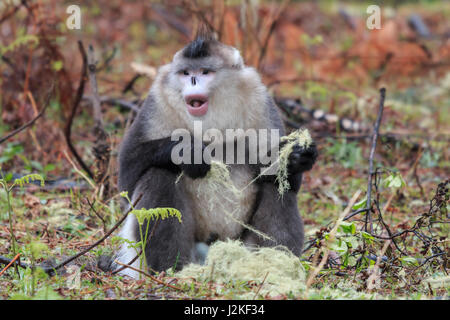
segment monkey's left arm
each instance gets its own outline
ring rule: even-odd
[[[295,192],[298,192],[300,188],[302,177],[302,173],[311,170],[317,158],[317,149],[315,144],[312,144],[307,148],[295,145],[289,157],[288,162],[288,181],[290,185],[290,189]],[[271,182],[277,184],[276,175],[262,175],[259,179],[260,182]],[[282,147],[281,143],[279,147]]]
[[[288,168],[288,180],[292,190],[298,192],[300,188],[301,182],[302,173],[311,170],[317,158],[318,152],[314,143],[307,148],[302,147],[298,145],[295,145],[292,152],[289,157]]]
[[[300,188],[302,177],[302,173],[311,169],[315,162],[318,154],[316,146],[313,142],[309,147],[305,148],[299,145],[295,145],[289,157],[288,166],[288,181],[293,192],[298,192]],[[268,94],[267,99],[267,103],[269,107],[269,116],[273,128],[278,129],[283,136],[285,133],[284,127],[277,107],[273,99]],[[261,182],[268,182],[278,184],[275,175],[262,175],[259,180]],[[279,148],[281,148],[287,142],[280,142]],[[257,165],[258,175],[261,171],[261,167]]]

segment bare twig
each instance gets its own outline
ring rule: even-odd
[[[153,236],[155,230],[160,220],[158,219],[153,226],[146,245],[148,245],[149,242]],[[132,265],[141,255],[143,251],[142,252],[142,247],[140,250],[133,259],[129,262],[128,261],[128,265]],[[120,267],[122,268],[118,268],[118,269],[113,271],[112,274],[115,274],[121,271],[127,267],[125,266]]]
[[[447,253],[443,252],[439,252],[439,253],[434,254],[424,259],[420,265],[416,267],[413,271],[414,272],[418,269],[420,268],[430,261],[430,260],[440,256],[443,256]]]
[[[85,50],[82,42],[78,40],[78,45],[82,58],[83,62],[81,75],[77,91],[68,120],[67,120],[64,132],[65,138],[70,151],[75,157],[77,161],[80,165],[84,171],[86,171],[90,178],[95,178],[89,167],[85,164],[83,160],[76,150],[71,141],[71,129],[73,121],[84,92],[85,82],[87,71],[87,58]]]
[[[143,194],[140,194],[133,203],[130,208],[116,224],[100,239],[77,254],[70,257],[56,266],[45,266],[41,268],[48,274],[51,274],[57,270],[61,269],[64,266],[76,259],[85,254],[101,243],[107,238],[121,225],[128,215],[142,198]],[[31,266],[24,263],[20,263],[19,261],[13,261],[7,258],[0,256],[0,263],[5,264],[9,263],[17,265],[23,268],[27,268]]]
[[[152,10],[154,10],[167,24],[169,26],[177,31],[183,36],[186,38],[184,39],[190,39],[190,31],[184,24],[184,22],[175,15],[173,10],[167,10],[165,9],[161,6],[154,3],[152,3],[148,5],[150,5]]]
[[[103,120],[101,110],[101,105],[100,98],[98,94],[98,89],[96,77],[96,64],[93,46],[89,44],[88,50],[88,54],[87,58],[88,60],[88,73],[90,85],[92,92],[92,100],[94,120],[96,124],[95,125],[103,128]]]
[[[380,88],[380,100],[379,109],[375,125],[374,130],[371,149],[369,159],[369,170],[367,192],[366,211],[366,219],[365,230],[367,233],[367,226],[369,223],[369,231],[371,235],[373,232],[372,220],[371,209],[371,193],[372,185],[373,165],[373,161],[375,150],[377,143],[379,133],[379,129],[383,113],[386,90],[385,88]]]
[[[20,77],[24,79],[25,77],[25,73],[21,70],[18,69],[10,59],[5,56],[0,54],[0,59],[8,65],[12,70],[15,74],[20,74]],[[23,90],[23,86],[19,83],[18,84]]]
[[[26,5],[26,1],[24,0],[22,0],[19,4],[13,7],[13,9],[7,12],[1,17],[0,18],[0,24],[7,20],[17,12],[21,7],[21,6]]]
[[[345,210],[341,213],[332,230],[330,231],[326,246],[322,248],[323,252],[323,256],[322,259],[317,267],[313,268],[313,269],[306,283],[307,291],[311,284],[313,283],[314,279],[319,273],[322,269],[328,259],[329,251],[329,246],[333,241],[338,228],[346,215],[347,215],[353,206],[362,191],[358,190],[353,196],[350,200],[348,205]]]
[[[47,96],[47,98],[43,108],[42,109],[32,120],[28,122],[24,125],[8,134],[0,139],[0,144],[14,136],[29,127],[33,125],[45,112],[50,103],[50,100],[53,92],[54,84],[54,82],[51,87]]]
[[[3,256],[0,256],[0,264],[6,265],[10,263],[14,263],[14,265],[17,265],[23,268],[25,268],[29,266],[23,263],[19,260],[12,262],[15,259],[11,259]]]
[[[417,170],[418,166],[423,154],[423,150],[422,147],[420,147],[418,153],[418,155],[410,171],[412,174],[420,190],[421,194],[422,197],[425,198],[425,195],[424,190],[420,182],[419,175],[418,177]]]
[[[73,161],[69,156],[66,151],[65,149],[63,152],[63,153],[66,158],[72,166],[76,172],[82,176],[95,191],[96,187],[92,180],[88,177],[77,167]]]
[[[264,40],[262,46],[259,57],[258,58],[257,69],[260,70],[262,62],[266,54],[269,41],[282,14],[288,6],[290,2],[290,0],[285,0],[280,6],[272,21],[268,31]]]
[[[56,266],[55,265],[54,269],[57,270],[74,260],[85,254],[101,243],[113,233],[123,222],[127,217],[128,215],[133,209],[140,200],[144,194],[140,194],[129,209],[117,223],[100,239],[88,247],[77,254],[67,259]]]
[[[133,266],[122,263],[116,260],[114,260],[114,262],[125,267],[135,271],[142,274],[161,285],[174,289],[179,291],[183,291],[183,289],[164,282],[153,276],[144,271],[134,267]]]
[[[117,51],[117,47],[114,46],[112,51],[110,55],[106,57],[102,64],[97,68],[97,72],[101,71],[107,68],[110,63],[114,57]]]
[[[132,79],[129,81],[127,83],[122,90],[122,94],[126,94],[129,91],[133,91],[134,94],[136,92],[133,89],[133,87],[136,81],[142,77],[144,75],[137,73],[139,74],[134,75]]]
[[[374,289],[377,278],[379,278],[379,266],[381,262],[382,258],[388,247],[391,241],[387,240],[389,241],[386,241],[383,247],[377,257],[375,265],[374,265],[370,275],[367,280],[367,288],[369,291],[373,289]]]
[[[105,180],[109,166],[110,156],[110,151],[111,149],[108,140],[108,136],[104,128],[104,124],[101,109],[101,101],[99,96],[96,75],[96,63],[94,53],[94,49],[92,45],[89,45],[88,58],[88,73],[92,95],[92,101],[94,120],[94,125],[93,132],[96,138],[95,144],[93,148],[93,153],[96,159],[95,166],[96,167],[94,179],[96,183],[104,186],[107,191],[109,188],[109,184]],[[101,187],[100,190],[104,190]]]
[[[363,212],[367,212],[369,210],[366,208],[361,208],[363,209],[359,209],[356,211],[351,213],[343,219],[345,221],[358,214]]]
[[[137,113],[138,112],[140,108],[137,104],[127,101],[123,99],[108,97],[101,97],[101,101],[111,105],[118,105],[121,107],[123,107],[131,110]]]
[[[102,221],[103,227],[103,231],[106,232],[106,221],[104,217],[98,212],[97,211],[94,206],[96,200],[94,199],[93,203],[92,204],[88,198],[86,200],[88,203],[90,207],[96,216]]]
[[[270,272],[267,272],[263,280],[259,286],[257,291],[254,297],[253,296],[253,300],[255,300],[259,293],[263,285],[264,284],[267,277],[269,273]]]
[[[134,258],[129,261],[126,265],[119,268],[111,272],[111,274],[114,274],[118,273],[123,270],[127,268],[127,265],[128,265],[132,265],[141,255],[143,251],[142,250],[141,248],[140,251],[136,254]]]
[[[196,16],[204,25],[207,29],[215,33],[217,33],[213,25],[206,16],[204,11],[200,9],[199,9],[197,1],[190,1],[182,0],[181,4],[183,8],[187,10],[192,14]]]
[[[134,103],[120,98],[116,98],[107,96],[100,96],[100,101],[101,103],[105,103],[111,105],[118,105],[121,107],[132,110],[132,111],[137,112],[139,111],[139,105],[138,105]],[[88,100],[91,104],[94,98],[90,95],[86,95],[82,98],[86,100]]]
[[[22,253],[18,253],[11,261],[11,262],[8,263],[4,269],[0,272],[0,277],[13,263],[17,260],[18,260],[21,254]]]

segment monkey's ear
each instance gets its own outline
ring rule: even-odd
[[[233,62],[232,63],[232,67],[235,68],[240,69],[244,67],[244,64],[243,59],[238,49],[234,48],[233,49],[233,59],[232,57]]]

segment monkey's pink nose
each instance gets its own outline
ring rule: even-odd
[[[204,95],[201,95],[198,94],[194,95],[189,95],[185,97],[185,99],[187,107],[188,112],[192,115],[198,117],[202,116],[206,114],[208,109],[208,97]]]

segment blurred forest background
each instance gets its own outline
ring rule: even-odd
[[[256,68],[273,95],[288,129],[308,128],[319,149],[318,163],[305,176],[298,200],[307,235],[302,264],[308,275],[318,270],[308,294],[291,292],[274,297],[280,299],[374,298],[447,298],[450,291],[449,267],[450,103],[450,3],[446,1],[377,1],[381,9],[381,29],[368,30],[368,1],[280,1],[253,0],[205,1],[119,1],[4,0],[0,4],[0,182],[0,256],[0,296],[6,299],[57,298],[84,299],[146,298],[236,298],[242,292],[253,292],[257,298],[270,298],[259,294],[261,282],[218,284],[196,280],[193,285],[183,284],[172,274],[134,281],[99,271],[93,261],[101,254],[113,252],[114,244],[110,238],[67,267],[63,276],[53,276],[33,267],[50,258],[60,261],[86,247],[104,235],[122,217],[117,190],[117,153],[124,131],[128,127],[145,97],[159,66],[170,61],[174,53],[192,40],[199,25],[205,25],[214,30],[219,40],[239,49],[247,64]],[[379,108],[381,87],[387,88],[384,109],[374,161],[370,223],[364,210],[345,220],[335,233],[332,227],[357,190],[366,194],[373,129]],[[81,7],[81,30],[69,30],[66,23],[70,15],[66,10],[72,3]],[[3,269],[19,253],[22,266]],[[353,212],[366,206],[362,195]],[[315,268],[324,256],[325,265]]]

